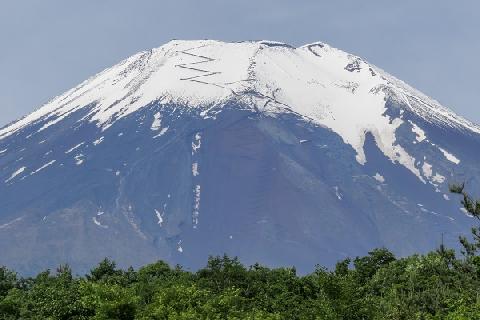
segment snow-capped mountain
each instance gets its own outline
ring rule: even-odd
[[[159,48],[137,54],[95,76],[0,131],[0,263],[28,273],[67,262],[82,272],[107,255],[122,265],[138,265],[162,259],[194,268],[204,263],[209,254],[227,253],[238,256],[246,263],[261,262],[271,265],[297,265],[300,270],[310,270],[316,264],[330,265],[340,258],[362,254],[375,247],[386,246],[399,254],[434,249],[443,233],[447,243],[453,245],[458,235],[467,233],[473,221],[460,210],[459,202],[448,194],[448,183],[467,179],[471,190],[478,190],[478,159],[480,155],[480,127],[456,115],[448,109],[360,58],[321,43],[315,43],[296,48],[282,43],[265,41],[230,43],[206,41],[172,41]]]

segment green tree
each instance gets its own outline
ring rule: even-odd
[[[80,287],[81,297],[79,302],[83,309],[92,310],[91,319],[100,320],[129,320],[134,319],[138,308],[138,299],[133,289],[123,287],[117,284],[106,283],[102,283],[80,280]]]
[[[33,286],[27,291],[21,312],[21,317],[29,319],[87,319],[92,314],[92,310],[84,308],[80,302],[81,295],[79,289],[79,281],[73,278],[71,270],[68,266],[62,266],[57,270],[57,274],[53,275],[48,271],[39,274],[34,280]]]
[[[460,194],[463,198],[461,202],[467,212],[478,221],[480,221],[480,200],[474,200],[465,190],[465,184],[455,184],[450,186],[450,191],[453,193]],[[460,241],[464,249],[463,253],[469,258],[473,258],[477,254],[480,249],[480,227],[476,226],[471,229],[473,240],[473,242],[467,239],[469,238],[462,236],[460,237]]]
[[[9,270],[5,267],[0,267],[0,299],[1,299],[7,295],[9,291],[10,290],[17,286],[17,274]]]

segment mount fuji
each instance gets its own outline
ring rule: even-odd
[[[0,263],[27,275],[68,262],[77,272],[85,272],[104,257],[111,257],[121,266],[138,266],[160,259],[194,269],[204,264],[208,256],[225,253],[239,257],[245,264],[259,262],[272,266],[295,265],[300,272],[310,271],[315,264],[330,266],[342,258],[364,254],[373,248],[385,246],[400,256],[430,250],[438,246],[442,235],[447,245],[456,246],[458,235],[468,233],[473,220],[461,210],[459,200],[448,193],[448,183],[466,181],[473,193],[480,191],[480,126],[465,120],[418,91],[362,59],[322,43],[315,43],[296,48],[283,43],[267,41],[228,43],[216,41],[175,41],[152,50],[141,52],[98,74],[19,120],[0,129]]]

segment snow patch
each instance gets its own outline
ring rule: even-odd
[[[439,150],[442,152],[446,159],[453,163],[458,165],[461,161],[455,156],[444,149],[439,147]]]
[[[53,160],[45,164],[36,170],[31,173],[30,175],[33,175],[52,165],[57,161],[55,160]]]
[[[432,177],[433,172],[432,165],[426,162],[424,162],[422,168],[423,173],[425,177],[430,178]]]
[[[177,244],[177,250],[179,253],[183,253],[184,249],[183,251],[182,243],[181,239]]]
[[[160,112],[158,112],[154,115],[154,119],[153,122],[151,126],[151,130],[154,131],[161,131],[157,134],[152,138],[156,138],[162,136],[168,131],[169,127],[162,128],[162,121]]]
[[[412,125],[412,132],[416,134],[416,140],[417,142],[421,142],[427,139],[425,132],[413,122],[411,121],[408,122]]]
[[[70,149],[65,152],[65,154],[69,154],[79,148],[85,144],[83,141],[82,143],[80,143]]]
[[[161,228],[163,225],[164,220],[161,213],[161,212],[156,209],[154,210],[156,215],[156,216],[158,220],[158,224],[160,225]]]
[[[93,142],[93,145],[96,146],[100,144],[104,141],[104,136],[103,136],[99,138]]]
[[[385,179],[381,174],[377,173],[376,172],[375,176],[373,176],[374,179],[381,183],[384,183],[385,181]]]
[[[339,191],[339,187],[337,186],[334,187],[334,188],[336,196],[338,199],[338,200],[342,200],[343,196]]]
[[[462,207],[460,209],[461,212],[470,217],[473,217],[471,213],[469,212],[468,211],[466,208]]]
[[[192,217],[192,221],[195,229],[199,222],[200,209],[201,195],[201,187],[200,185],[196,185],[194,189],[194,203]]]
[[[102,228],[107,229],[108,227],[108,226],[101,224],[99,220],[98,221],[97,217],[92,217],[92,220],[94,224]]]
[[[444,183],[446,179],[446,178],[438,173],[437,173],[432,177],[432,181],[438,183]]]
[[[76,162],[76,165],[79,166],[83,164],[84,162],[84,156],[83,154],[79,154],[74,157],[74,158]]]
[[[22,167],[18,169],[18,170],[13,173],[12,174],[6,181],[5,179],[5,183],[8,183],[16,177],[22,173],[26,170],[26,167]]]
[[[153,131],[157,131],[161,129],[161,116],[160,112],[157,112],[154,116],[154,120],[151,126],[151,130]]]
[[[422,166],[422,171],[425,177],[429,180],[434,183],[441,183],[445,182],[446,178],[442,175],[438,173],[433,174],[433,166],[429,163],[425,161],[424,162]],[[433,185],[437,186],[436,184]]]
[[[169,127],[164,127],[166,128],[162,128],[158,134],[152,137],[154,138],[154,139],[164,135],[167,131],[168,131]]]
[[[198,176],[199,174],[199,167],[198,162],[197,164],[196,162],[192,164],[192,173],[194,177]]]
[[[202,137],[200,132],[196,133],[194,140],[192,143],[192,155],[195,155],[201,147],[201,143],[202,143],[201,139]]]

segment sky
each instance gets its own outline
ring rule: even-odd
[[[0,126],[33,111],[54,97],[75,86],[89,77],[137,52],[157,47],[172,39],[213,39],[232,41],[266,39],[284,42],[297,46],[312,42],[321,41],[363,58],[410,84],[470,120],[480,123],[479,87],[480,57],[480,0],[404,0],[400,1],[388,0],[234,0],[88,0],[76,1],[54,0],[0,0]]]

